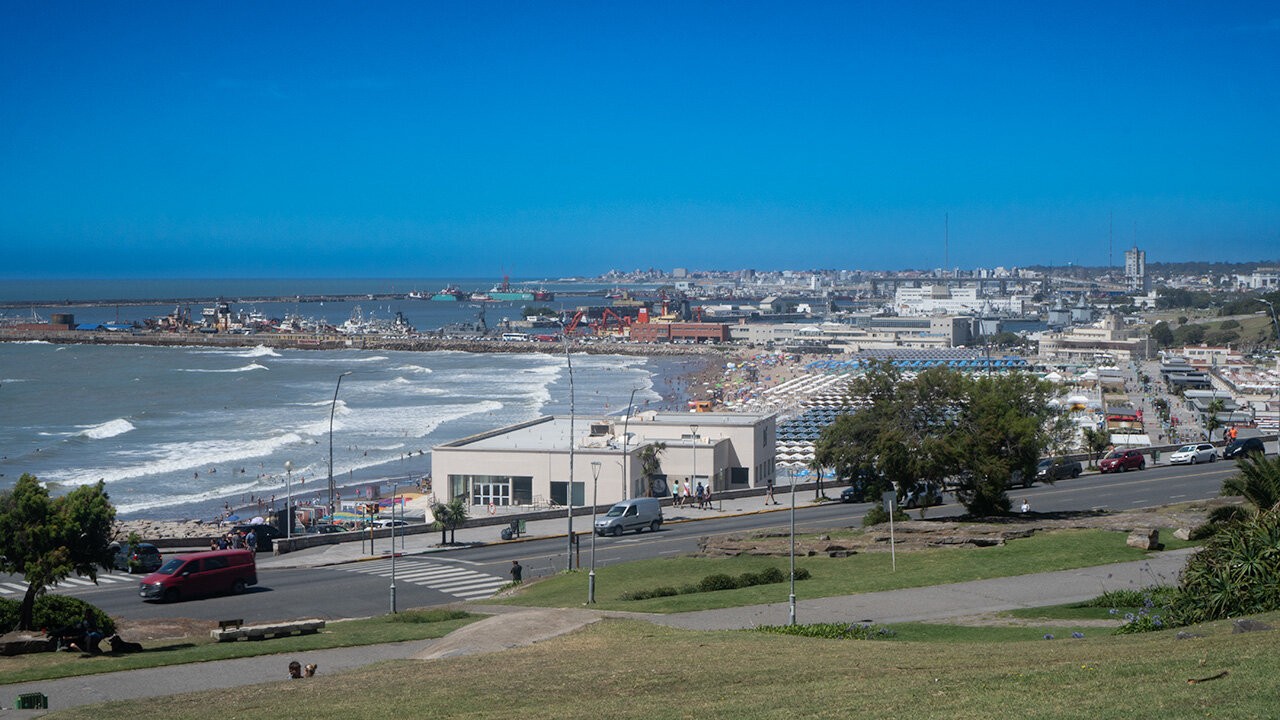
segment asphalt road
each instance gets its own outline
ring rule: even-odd
[[[311,616],[328,619],[370,616],[387,612],[390,607],[390,559],[382,559],[324,567],[260,571],[260,584],[241,596],[214,597],[169,605],[143,602],[136,596],[139,577],[116,572],[102,576],[98,585],[65,582],[57,591],[83,597],[114,616],[134,620],[178,617],[211,620],[243,618],[252,623]],[[399,609],[430,606],[486,597],[507,581],[511,559],[521,560],[527,579],[565,570],[567,540],[563,537],[501,543],[441,553],[396,558],[396,604]],[[1016,505],[1025,497],[1035,512],[1121,510],[1217,496],[1224,479],[1234,473],[1235,462],[1223,461],[1211,464],[1174,467],[1162,466],[1112,475],[1091,474],[1009,493]],[[660,532],[596,539],[596,567],[648,558],[686,554],[696,550],[700,536],[788,527],[789,512],[781,512],[729,516],[695,522],[666,524]],[[797,530],[804,532],[842,526],[858,526],[869,505],[831,503],[796,510]],[[951,503],[928,509],[929,518],[960,514],[961,507]],[[583,536],[576,562],[585,569],[590,561],[591,536]],[[0,590],[4,597],[19,598],[11,585],[21,578],[0,577]],[[790,496],[780,491],[777,498],[785,504]],[[839,488],[831,487],[826,494],[833,495]],[[801,490],[798,498],[811,497]]]

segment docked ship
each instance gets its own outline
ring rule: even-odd
[[[464,301],[469,299],[469,294],[454,286],[449,286],[435,293],[431,298],[432,301],[442,301],[451,302]]]
[[[554,294],[544,290],[522,290],[514,288],[510,285],[509,277],[504,277],[502,283],[491,289],[487,294],[489,299],[495,301],[554,301]]]

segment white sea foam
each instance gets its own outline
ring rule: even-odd
[[[267,357],[281,357],[281,355],[273,349],[263,345],[259,345],[251,349],[230,353],[231,356],[244,358]]]
[[[430,374],[434,372],[431,368],[429,368],[417,365],[407,364],[398,367],[394,369],[399,372],[406,372],[418,374]]]
[[[83,428],[79,435],[92,439],[104,439],[118,436],[136,429],[134,425],[124,418],[118,418],[97,425],[89,426],[80,426]]]
[[[252,363],[238,368],[222,369],[208,369],[180,368],[176,370],[180,372],[201,373],[236,373],[257,370],[266,370],[270,368],[257,363]]]
[[[302,442],[302,438],[296,433],[289,432],[258,439],[233,438],[156,444],[131,454],[137,456],[136,462],[100,467],[78,468],[73,470],[52,473],[47,476],[49,480],[70,485],[90,484],[101,479],[111,483],[168,473],[199,472],[208,467],[225,466],[260,457],[268,457],[274,452],[290,444]]]

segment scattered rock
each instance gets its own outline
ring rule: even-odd
[[[1183,631],[1179,631],[1175,637],[1178,640],[1184,640],[1198,638],[1203,637],[1202,635],[1194,633]]]
[[[1144,550],[1156,550],[1160,549],[1159,536],[1159,531],[1151,528],[1135,528],[1129,535],[1126,541],[1127,546],[1138,548]]]
[[[1186,541],[1190,540],[1192,531],[1190,527],[1180,527],[1174,531],[1173,535],[1176,539]]]
[[[1234,620],[1232,634],[1251,632],[1268,631],[1272,630],[1271,626],[1260,621],[1245,618],[1245,619]]]

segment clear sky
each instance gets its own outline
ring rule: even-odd
[[[1274,2],[797,2],[421,1],[407,2],[77,2],[5,0],[0,21],[0,277],[262,276],[555,277],[617,269],[928,268],[943,267],[945,235],[950,267],[1106,264],[1136,242],[1151,261],[1280,259],[1280,6]]]

